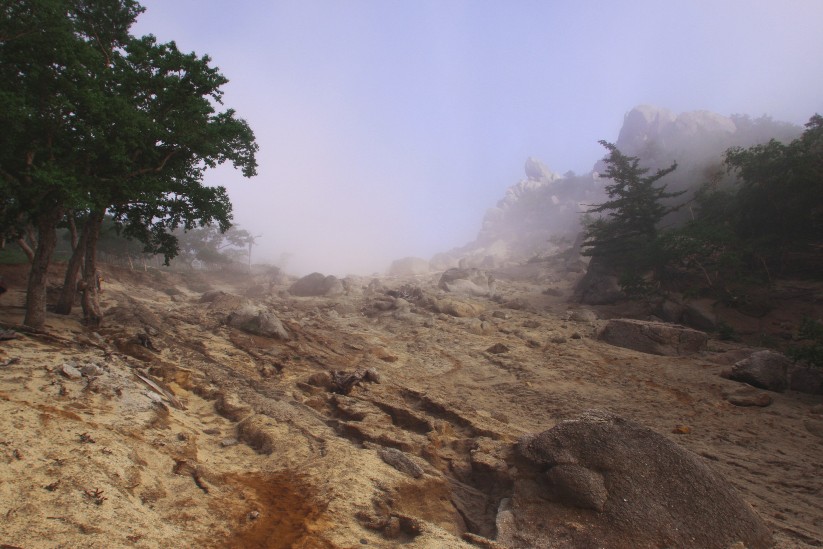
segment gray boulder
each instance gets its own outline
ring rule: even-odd
[[[546,165],[541,161],[533,157],[529,157],[526,161],[524,167],[526,176],[531,180],[539,181],[544,180],[551,180],[556,177]]]
[[[652,430],[608,412],[590,411],[573,420],[564,421],[547,431],[521,438],[515,449],[524,462],[520,479],[516,481],[512,501],[519,540],[527,541],[527,547],[600,547],[608,549],[672,547],[710,549],[727,549],[735,543],[742,543],[749,549],[764,549],[772,546],[771,532],[762,520],[736,492],[728,481],[714,471],[699,457]]]
[[[320,273],[316,272],[305,276],[292,284],[288,290],[291,295],[303,297],[322,296],[330,297],[340,295],[344,293],[344,288],[342,283],[339,279],[332,275],[326,276]]]
[[[486,272],[475,268],[452,268],[443,273],[438,283],[438,287],[449,292],[468,295],[481,296],[493,296],[495,292],[495,281],[493,276]]]
[[[289,340],[290,336],[280,320],[273,312],[266,310],[262,310],[251,305],[246,305],[229,314],[226,321],[227,325],[237,328],[250,334],[276,338],[285,341]]]
[[[708,341],[707,335],[699,331],[681,326],[659,322],[645,321],[630,319],[612,319],[603,327],[598,335],[599,339],[613,345],[652,354],[668,356],[675,356],[691,354],[706,349]]]
[[[792,364],[791,360],[779,353],[772,351],[765,350],[754,353],[749,357],[734,364],[729,375],[729,379],[746,383],[759,388],[779,392],[785,391],[788,386],[788,378],[787,373]]]

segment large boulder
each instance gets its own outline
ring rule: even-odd
[[[239,308],[228,315],[226,322],[229,326],[237,328],[250,334],[276,338],[285,341],[290,340],[290,335],[280,320],[273,312],[248,304]]]
[[[305,276],[296,281],[288,290],[290,294],[301,297],[324,296],[336,296],[344,293],[344,288],[342,283],[339,279],[332,275],[326,276],[320,273],[316,272]]]
[[[529,157],[526,161],[524,167],[526,175],[530,180],[539,181],[543,180],[550,181],[556,178],[556,175],[552,173],[550,169],[541,161],[533,157]]]
[[[779,392],[785,391],[788,386],[788,370],[792,365],[792,361],[782,354],[772,351],[765,350],[754,353],[749,357],[734,364],[728,377],[733,380],[743,382],[758,388]]]
[[[393,261],[389,268],[388,273],[391,276],[410,276],[423,275],[430,272],[430,267],[429,262],[424,259],[416,257],[408,257]]]
[[[438,283],[438,287],[449,292],[467,295],[480,296],[493,296],[495,292],[495,281],[493,276],[484,271],[474,268],[452,268],[443,273]]]
[[[660,322],[645,321],[630,319],[612,319],[599,331],[598,338],[612,345],[657,355],[674,356],[692,354],[706,349],[708,341],[707,335],[703,332],[677,325]]]
[[[588,411],[575,420],[564,421],[547,431],[521,438],[516,447],[518,455],[525,460],[520,478],[516,481],[511,505],[518,547],[600,547],[608,549],[673,547],[703,549],[726,549],[740,542],[749,549],[772,547],[772,536],[764,522],[735,491],[728,480],[711,469],[701,458],[646,427],[605,411]],[[505,545],[515,540],[497,539]]]

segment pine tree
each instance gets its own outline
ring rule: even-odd
[[[679,196],[684,192],[666,192],[666,185],[656,186],[659,180],[675,170],[677,162],[648,176],[649,169],[639,167],[639,158],[623,155],[614,144],[602,140],[598,142],[610,152],[605,161],[608,166],[604,176],[613,181],[605,187],[609,200],[601,204],[591,206],[587,214],[601,214],[586,226],[583,255],[598,259],[601,265],[624,277],[638,276],[654,268],[654,252],[661,220],[668,214],[676,210],[681,206],[666,206],[663,201]]]

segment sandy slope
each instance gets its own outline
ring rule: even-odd
[[[564,299],[572,280],[538,264],[498,275],[501,299],[460,298],[477,311],[471,317],[457,318],[416,305],[395,307],[382,291],[368,292],[365,279],[340,298],[295,298],[263,280],[193,277],[157,272],[110,271],[104,297],[108,324],[96,334],[83,329],[78,316],[49,316],[47,335],[25,334],[0,346],[0,544],[13,547],[275,547],[332,548],[365,547],[473,547],[494,536],[494,514],[503,489],[494,478],[508,446],[522,434],[547,429],[560,420],[590,408],[605,408],[652,428],[698,454],[729,479],[772,528],[779,547],[823,547],[823,415],[819,414],[821,398],[793,393],[773,394],[774,404],[765,408],[737,408],[723,398],[739,384],[718,377],[721,370],[748,351],[743,346],[712,341],[708,352],[693,357],[659,357],[609,346],[593,338],[601,321],[571,322]],[[286,342],[248,335],[222,324],[233,302],[199,303],[202,292],[216,288],[238,296],[249,292],[277,313],[294,337]],[[336,395],[319,386],[317,373],[375,367],[381,383],[361,382],[347,395]],[[22,319],[20,284],[0,299],[0,318],[8,325]],[[424,473],[415,479],[379,457],[383,448],[397,449]],[[433,278],[412,281],[429,295],[437,296]],[[66,362],[88,371],[75,379],[63,372]],[[147,333],[156,352],[138,344],[135,335]],[[498,354],[486,351],[498,342],[509,350]],[[410,281],[385,280],[386,287],[397,288]],[[541,292],[550,286],[560,291],[556,297]]]

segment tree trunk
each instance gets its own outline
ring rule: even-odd
[[[105,209],[103,210],[91,210],[84,231],[86,240],[84,273],[82,282],[80,286],[82,290],[82,298],[81,303],[85,323],[91,327],[96,328],[100,326],[103,318],[99,303],[100,279],[96,264],[96,250]]]
[[[47,273],[51,258],[57,242],[56,226],[62,216],[62,209],[55,208],[42,216],[37,221],[37,229],[38,233],[37,244],[32,262],[28,280],[26,304],[26,312],[23,324],[37,330],[42,330],[45,324],[47,294],[46,296]]]
[[[63,287],[57,304],[55,310],[57,314],[67,315],[71,313],[78,287],[78,274],[80,270],[86,250],[86,244],[88,232],[88,225],[83,227],[78,240],[76,236],[76,229],[72,231],[72,237],[74,249],[71,257],[67,266]],[[71,227],[75,226],[72,222]]]
[[[34,263],[35,252],[28,244],[25,239],[21,237],[17,239],[17,243],[19,247],[20,247],[27,257],[30,263]]]

